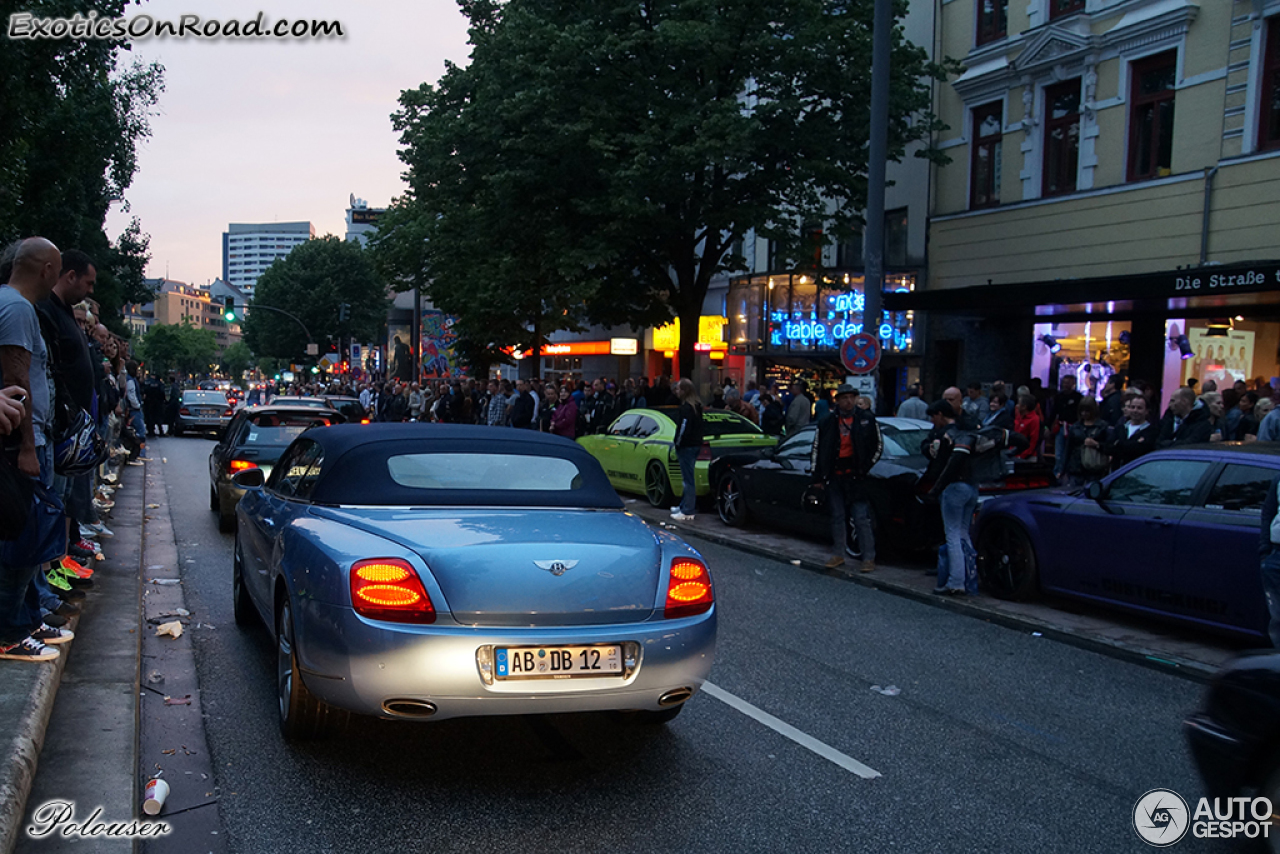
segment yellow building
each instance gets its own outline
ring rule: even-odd
[[[928,357],[935,383],[998,378],[1021,382],[1032,375],[1054,385],[1067,371],[1088,379],[1119,370],[1168,388],[1190,378],[1218,380],[1280,376],[1276,353],[1280,334],[1280,105],[1280,0],[951,0],[941,5],[935,38],[937,54],[963,59],[966,71],[936,88],[935,111],[950,128],[934,140],[952,162],[934,170],[926,289],[885,304],[930,310]]]
[[[229,323],[222,317],[222,306],[213,304],[207,290],[176,281],[161,279],[158,284],[154,304],[154,324],[175,325],[186,323],[212,331],[216,337],[219,354],[228,346],[241,340],[241,329],[238,323]]]

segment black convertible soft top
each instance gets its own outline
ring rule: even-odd
[[[321,504],[404,506],[480,505],[497,506],[620,508],[624,505],[609,482],[599,462],[577,443],[559,436],[511,428],[468,425],[399,423],[362,425],[346,424],[311,429],[296,441],[317,442],[323,449],[323,463],[309,500]],[[568,460],[576,466],[580,476],[572,489],[551,490],[504,490],[499,482],[480,490],[426,489],[403,485],[394,480],[388,468],[388,459],[399,456],[431,453],[517,455]]]

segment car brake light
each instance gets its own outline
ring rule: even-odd
[[[369,419],[365,418],[367,419],[363,419],[359,422],[362,424],[367,424],[371,423]]]
[[[714,601],[710,576],[704,564],[691,558],[676,558],[671,564],[664,614],[664,618],[677,618],[691,616],[703,613],[710,609]]]
[[[701,446],[698,455],[696,459],[700,461],[707,461],[712,459],[712,451],[709,443],[704,442]]]
[[[189,416],[190,414],[189,410],[185,407],[181,407],[179,411],[181,415]]]
[[[257,463],[247,460],[234,459],[229,462],[229,470],[231,474],[250,469],[258,468]]]
[[[224,417],[234,417],[234,408],[228,407],[224,413]]]
[[[358,561],[353,565],[350,572],[351,597],[354,609],[358,614],[373,619],[398,622],[431,623],[435,621],[435,610],[417,574],[409,563],[400,559],[381,558]]]

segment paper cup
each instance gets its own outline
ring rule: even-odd
[[[145,814],[154,816],[160,813],[170,791],[168,783],[164,779],[156,778],[149,781],[145,788],[142,809]]]

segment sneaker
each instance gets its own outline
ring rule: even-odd
[[[43,622],[51,627],[60,628],[64,627],[68,621],[68,618],[59,615],[55,612],[51,612],[44,615]]]
[[[56,660],[60,656],[60,652],[55,648],[46,645],[29,637],[19,642],[11,645],[0,646],[0,659],[20,660],[37,662],[42,661]]]
[[[673,514],[680,512],[680,507],[681,506],[677,505],[676,506],[672,506],[670,509],[670,513]]]
[[[81,549],[74,543],[69,543],[67,551],[67,555],[79,561],[85,561],[92,560],[96,553],[90,550]]]
[[[67,619],[71,617],[78,616],[81,612],[80,607],[72,602],[67,601],[63,601],[55,610],[51,616],[56,616],[63,619]]]
[[[836,569],[844,566],[845,560],[843,556],[838,555],[834,555],[825,562],[824,567],[828,569]]]
[[[143,463],[152,461],[152,458],[146,457],[140,457],[136,460]]]
[[[59,563],[64,575],[73,575],[78,578],[90,578],[94,574],[94,570],[82,565],[71,557],[63,557]]]
[[[96,510],[101,514],[109,514],[116,504],[112,501],[102,501],[98,499],[94,499],[92,503]]]
[[[868,573],[873,572],[876,568],[875,562],[872,560],[862,560],[859,570],[862,573]]]
[[[42,623],[40,627],[31,633],[30,637],[34,640],[47,645],[55,645],[65,643],[74,638],[74,633],[69,630],[61,628],[56,628],[46,623]]]
[[[95,542],[84,538],[82,538],[74,544],[75,548],[81,551],[97,554],[102,552],[101,546]]]
[[[114,485],[118,483],[119,478],[117,474],[113,472],[103,476],[103,480],[110,485]]]
[[[89,538],[86,531],[93,537],[113,538],[115,534],[100,521],[89,526],[81,525],[80,530],[83,538]]]
[[[127,465],[132,466],[143,466],[146,464],[140,460],[132,460],[127,463]]]
[[[62,572],[55,570],[50,570],[45,573],[45,578],[50,587],[56,591],[69,593],[72,589],[70,582]]]
[[[681,522],[688,521],[692,521],[696,518],[694,514],[686,514],[678,511],[671,514],[671,520]]]

